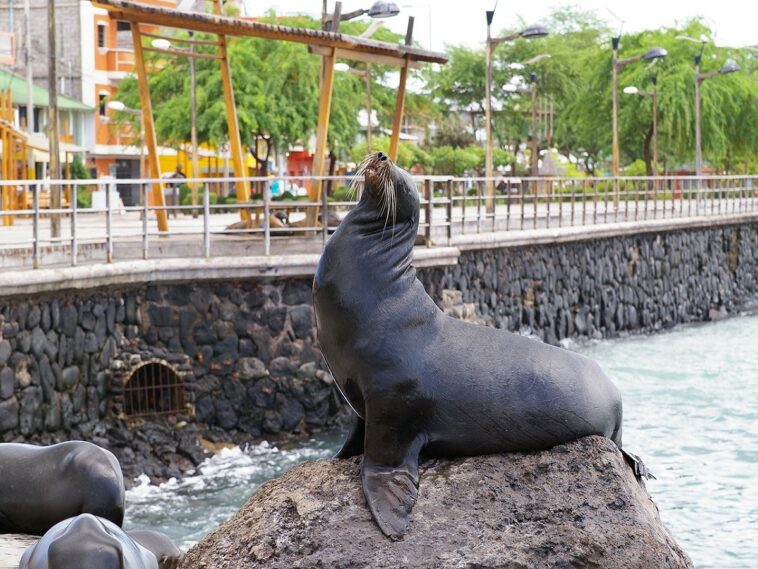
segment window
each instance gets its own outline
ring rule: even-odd
[[[118,32],[127,31],[127,32],[131,31],[131,26],[129,22],[125,21],[117,21],[117,30]]]
[[[99,49],[100,48],[106,48],[106,24],[98,24],[97,39]]]
[[[99,96],[98,103],[99,111],[99,115],[103,117],[107,115],[107,101],[108,95],[101,93]]]
[[[123,397],[124,404],[123,411],[128,416],[139,416],[161,414],[170,414],[186,412],[185,403],[186,387],[176,371],[165,363],[154,361],[142,365],[135,370],[124,384]]]

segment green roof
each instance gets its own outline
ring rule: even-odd
[[[0,69],[0,91],[6,90],[10,87],[13,101],[15,105],[26,105],[27,99],[27,84],[26,79],[2,69]],[[88,112],[94,111],[94,108],[89,106],[78,100],[58,94],[58,108],[62,110],[87,111]],[[40,107],[49,107],[49,97],[47,89],[33,84],[33,105]]]

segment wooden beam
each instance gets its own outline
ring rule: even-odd
[[[167,49],[151,47],[143,47],[143,52],[150,52],[161,53],[179,57],[183,57],[199,59],[209,59],[218,60],[222,58],[218,55],[199,52],[192,52],[187,49]]]
[[[393,125],[388,154],[391,160],[395,161],[397,158],[399,143],[399,139],[402,123],[407,78],[409,66],[408,62],[401,68],[399,84],[396,96],[396,105],[393,117]],[[411,15],[409,18],[407,31],[405,41],[406,45],[410,45],[412,41],[414,19]]]
[[[157,142],[146,70],[142,45],[142,40],[139,23],[131,22],[131,27],[135,62],[135,66],[140,94],[142,116],[144,127],[144,143],[148,152],[148,163],[149,177],[159,180],[161,176]],[[154,183],[152,189],[153,200],[156,206],[165,208],[165,200],[162,183]],[[169,230],[166,210],[160,208],[156,213],[157,226],[159,231],[165,232]]]
[[[328,31],[284,26],[223,16],[219,14],[183,13],[171,8],[151,6],[128,0],[94,0],[93,5],[109,11],[112,19],[129,21],[152,25],[232,36],[246,36],[288,41],[313,45],[406,58],[410,60],[444,64],[448,59],[445,54],[412,47],[408,45],[400,45]]]
[[[396,67],[402,67],[407,64],[410,68],[416,69],[420,69],[424,66],[417,61],[408,61],[406,58],[361,52],[337,48],[336,58],[375,64],[388,65]],[[308,48],[311,53],[322,56],[328,56],[332,48],[314,45],[310,45]]]
[[[316,136],[316,148],[313,163],[313,175],[317,177],[324,176],[327,147],[331,102],[334,80],[334,67],[336,60],[336,49],[332,48],[330,54],[322,58],[322,76]],[[314,180],[309,197],[309,202],[320,202],[322,192],[325,186],[322,180]],[[306,219],[307,227],[315,227],[317,222],[318,208],[310,207]],[[338,29],[340,20],[341,3],[337,1],[335,12],[331,24],[333,32]],[[323,223],[327,222],[324,215]]]
[[[225,34],[218,34],[218,45],[227,118],[231,155],[234,161],[235,177],[246,179],[236,183],[236,194],[238,202],[248,202],[250,198],[250,188],[245,167],[244,155],[237,116],[231,71],[228,58],[226,38]],[[240,209],[241,221],[248,225],[252,223],[252,217],[249,209]],[[221,10],[220,0],[214,0],[214,13],[218,14]],[[256,212],[256,223],[260,220]]]
[[[156,39],[163,39],[173,43],[177,42],[182,43],[198,45],[203,45],[218,46],[218,40],[204,40],[194,39],[150,33],[146,32],[142,32],[143,37],[148,37]]]

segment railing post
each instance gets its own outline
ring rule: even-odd
[[[210,218],[209,220],[210,212],[210,197],[209,186],[207,183],[203,185],[203,229],[204,255],[206,259],[210,258],[211,254],[210,229],[209,226]]]
[[[559,228],[563,227],[562,226],[563,208],[563,180],[559,178],[558,183],[558,217],[559,215],[558,224]]]
[[[106,229],[107,251],[107,263],[113,263],[113,252],[112,229],[112,219],[111,196],[111,191],[110,182],[106,181],[105,186],[106,192],[105,196],[106,200]]]
[[[39,184],[34,184],[33,191],[33,268],[37,270],[40,266],[40,255],[41,257],[39,238]]]
[[[466,214],[467,195],[466,182],[463,180],[459,182],[459,186],[461,190],[462,201],[461,222],[461,234],[465,234]]]
[[[592,193],[593,197],[593,225],[597,225],[598,202],[598,185],[596,184],[593,189]]]
[[[426,208],[426,222],[425,235],[426,247],[432,247],[432,227],[433,205],[433,185],[431,179],[427,178],[425,181],[425,194],[427,199]]]
[[[576,180],[572,178],[571,182],[570,203],[570,226],[574,227],[575,219],[575,200],[576,184]]]
[[[77,196],[78,192],[76,186],[72,185],[71,188],[69,201],[71,209],[70,231],[71,237],[71,262],[72,266],[77,266],[78,248],[77,233],[76,229],[77,221]]]
[[[482,185],[479,180],[476,183],[477,207],[477,233],[481,233],[481,220],[482,198],[481,191]]]
[[[609,188],[605,187],[604,196],[604,223],[608,224],[608,219],[609,199],[609,194],[608,189]],[[626,205],[628,206],[628,200]]]
[[[511,206],[511,184],[510,180],[506,179],[506,231],[510,230]]]
[[[263,217],[264,229],[264,256],[270,256],[271,238],[270,213],[270,182],[266,180],[262,186],[264,205],[264,213]]]
[[[452,241],[453,215],[453,182],[452,178],[447,181],[447,205],[446,209],[447,221],[447,237],[448,245],[450,245]]]
[[[582,218],[581,225],[584,226],[586,225],[586,211],[587,207],[586,198],[588,182],[586,179],[582,179]],[[617,178],[616,181],[617,184]]]
[[[554,182],[552,179],[548,180],[547,179],[544,181],[546,189],[546,228],[550,229],[551,205],[551,201],[553,190]]]
[[[327,190],[330,184],[330,183],[326,184],[322,184],[322,190],[321,195],[322,201],[321,205],[322,227],[322,242],[324,246],[327,242],[329,229],[328,216],[328,199]]]
[[[148,202],[148,184],[143,183],[141,184],[142,198],[142,248],[143,260],[147,260],[149,256],[148,217],[149,213]]]

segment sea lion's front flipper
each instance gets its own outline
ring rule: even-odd
[[[335,456],[334,458],[341,459],[345,459],[362,454],[364,451],[365,427],[365,421],[357,415],[354,415],[354,421],[350,431],[342,447]]]
[[[409,441],[397,441],[397,430],[384,425],[377,425],[369,423],[367,427],[365,449],[361,470],[362,485],[368,505],[377,523],[384,534],[394,540],[400,539],[408,530],[411,512],[418,496],[418,464],[420,451],[423,444],[423,437],[419,435]]]

